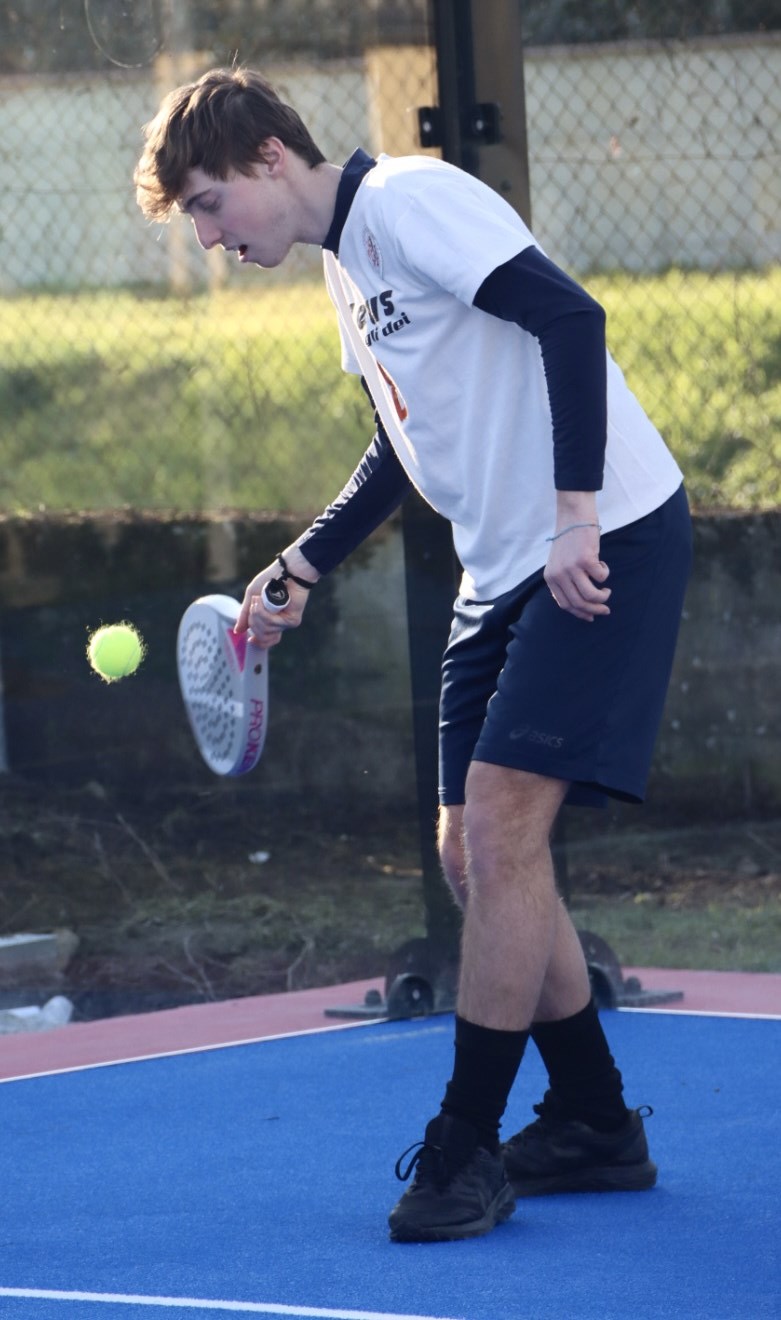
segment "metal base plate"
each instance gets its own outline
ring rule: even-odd
[[[403,1019],[454,1012],[456,999],[456,972],[449,963],[439,966],[425,940],[417,940],[403,946],[392,958],[390,972],[386,979],[385,998],[377,988],[367,991],[363,1004],[325,1009],[326,1017],[358,1020]],[[592,932],[578,931],[588,968],[595,1001],[598,1008],[647,1007],[681,1000],[684,996],[680,990],[644,989],[637,976],[624,979],[616,956],[608,944]]]

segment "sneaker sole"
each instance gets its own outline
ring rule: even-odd
[[[513,1190],[518,1197],[530,1197],[556,1193],[581,1192],[635,1191],[650,1190],[657,1182],[657,1166],[649,1160],[641,1164],[622,1166],[615,1165],[598,1168],[591,1167],[545,1177],[529,1178],[514,1178],[508,1174]]]
[[[435,1242],[466,1239],[486,1234],[499,1224],[510,1218],[515,1210],[515,1197],[509,1184],[505,1184],[481,1218],[467,1223],[452,1225],[427,1225],[399,1224],[391,1227],[390,1237],[393,1242]]]

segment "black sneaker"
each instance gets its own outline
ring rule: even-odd
[[[478,1134],[471,1125],[453,1116],[441,1114],[427,1125],[424,1141],[409,1148],[396,1163],[396,1176],[405,1182],[415,1170],[415,1179],[388,1217],[391,1240],[413,1242],[461,1239],[485,1234],[514,1213],[515,1202],[500,1153],[492,1154],[478,1143]],[[407,1168],[402,1172],[402,1161],[414,1151]]]
[[[650,1158],[642,1119],[653,1112],[649,1106],[628,1112],[626,1121],[618,1130],[606,1133],[598,1131],[579,1121],[557,1117],[553,1107],[544,1103],[533,1107],[539,1117],[502,1146],[506,1173],[517,1196],[531,1196],[562,1192],[591,1191],[636,1191],[651,1188],[656,1182],[657,1168]]]

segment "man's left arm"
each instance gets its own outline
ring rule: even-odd
[[[608,613],[609,589],[602,586],[610,571],[600,558],[596,492],[602,488],[607,430],[607,370],[604,309],[536,247],[529,247],[490,273],[474,297],[474,306],[503,320],[514,322],[538,340],[545,372],[552,419],[557,518],[544,578],[559,606],[588,622]]]

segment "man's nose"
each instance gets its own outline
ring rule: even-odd
[[[198,242],[203,249],[208,250],[215,246],[220,240],[220,232],[218,226],[212,221],[205,217],[194,217],[193,221]]]

